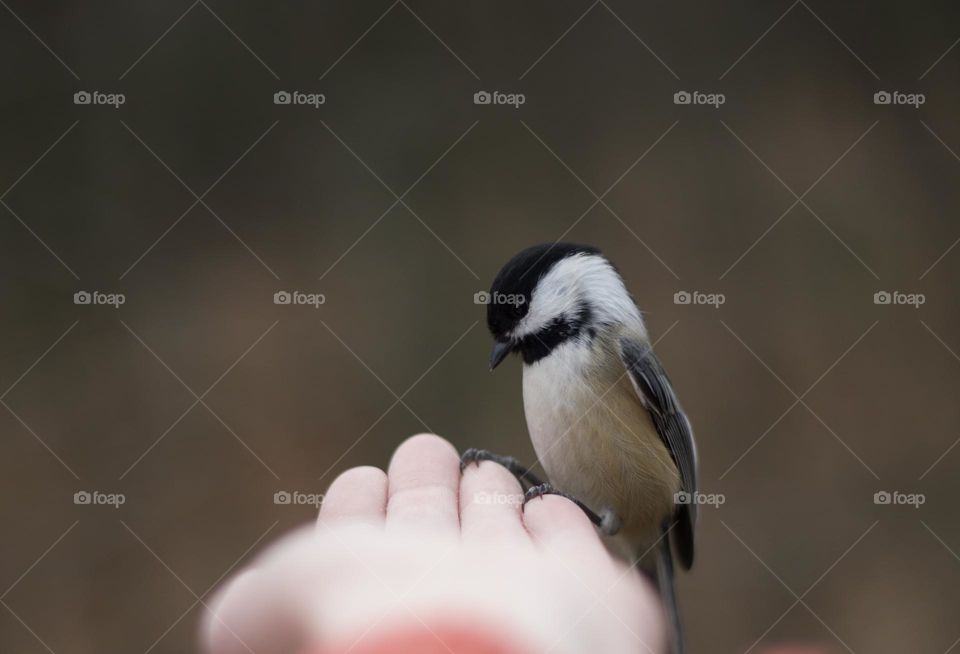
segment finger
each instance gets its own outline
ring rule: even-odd
[[[441,536],[459,536],[458,498],[460,481],[459,456],[455,448],[445,440],[432,434],[420,434],[410,438],[400,445],[394,454],[388,470],[388,494],[386,518],[386,527],[391,530],[412,528],[430,531]]]
[[[507,469],[493,461],[482,461],[477,465],[468,465],[463,471],[460,488],[460,511],[461,533],[464,540],[474,542],[496,542],[513,546],[521,543],[530,544],[530,536],[523,527],[522,514],[523,491],[518,481]]]
[[[570,500],[557,495],[544,495],[526,502],[523,515],[525,527],[531,534],[537,544],[549,554],[557,557],[577,569],[590,569],[599,565],[601,570],[613,565],[611,559],[593,525],[580,508]]]
[[[318,527],[329,527],[346,523],[367,524],[378,527],[383,527],[386,513],[387,477],[382,470],[369,466],[363,466],[350,469],[339,475],[332,483],[324,497],[318,519]]]

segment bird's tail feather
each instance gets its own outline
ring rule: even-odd
[[[651,575],[651,579],[655,584],[659,593],[668,625],[668,629],[671,654],[685,654],[686,649],[674,582],[675,575],[669,533],[669,524],[664,524],[661,528],[660,538],[656,546],[655,559],[655,574]]]

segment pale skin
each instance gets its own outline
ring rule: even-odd
[[[560,654],[595,650],[611,654],[664,651],[665,643],[659,600],[642,575],[611,558],[590,521],[578,507],[563,497],[548,494],[522,505],[523,492],[515,477],[497,463],[485,461],[467,466],[461,475],[459,453],[446,441],[430,434],[408,438],[395,452],[386,473],[374,467],[357,467],[340,474],[327,491],[315,528],[305,528],[276,542],[222,587],[206,612],[202,639],[210,654],[292,654],[320,646],[349,647],[399,624],[426,628],[452,620],[507,637],[523,649]]]

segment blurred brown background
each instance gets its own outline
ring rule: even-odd
[[[960,129],[960,12],[954,3],[700,2],[295,2],[4,2],[0,12],[0,330],[0,518],[0,651],[67,653],[193,651],[203,595],[229,569],[288,528],[312,518],[313,507],[274,504],[276,491],[321,492],[338,472],[357,464],[385,465],[393,448],[408,434],[431,429],[462,447],[481,446],[533,460],[523,421],[518,363],[488,373],[484,309],[472,300],[511,254],[530,243],[562,238],[599,245],[618,264],[639,301],[698,434],[703,491],[725,494],[724,506],[702,511],[697,565],[679,587],[693,652],[743,652],[758,642],[814,642],[840,652],[945,652],[958,638],[960,523],[957,519],[960,316],[955,289],[960,266]],[[80,290],[126,294],[123,307],[75,305],[72,296]],[[81,90],[125,94],[123,106],[75,105],[72,96]],[[274,305],[279,290],[325,294],[322,307]],[[473,104],[480,90],[525,94],[523,107]],[[321,107],[273,104],[280,90],[326,94]],[[79,491],[125,494],[123,507],[74,505]],[[673,104],[678,91],[725,94],[721,107]],[[875,92],[924,93],[923,106],[876,105]],[[922,507],[874,504],[879,491],[925,494]],[[876,305],[878,291],[925,294],[923,306]],[[674,304],[680,291],[725,294],[721,307]]]

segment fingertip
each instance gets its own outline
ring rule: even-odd
[[[415,453],[427,455],[432,458],[455,459],[459,462],[459,453],[450,442],[438,435],[424,432],[413,435],[404,440],[397,448],[391,460],[391,469],[393,466],[393,462],[400,456],[410,455]]]
[[[337,487],[338,492],[348,491],[347,492],[373,487],[385,486],[387,478],[385,472],[379,468],[374,466],[359,466],[349,469],[340,474],[331,484],[326,496]]]
[[[347,522],[365,523],[381,527],[385,518],[388,482],[386,473],[381,469],[371,466],[360,466],[348,470],[340,474],[331,484],[323,498],[318,518],[318,525],[325,526]]]

